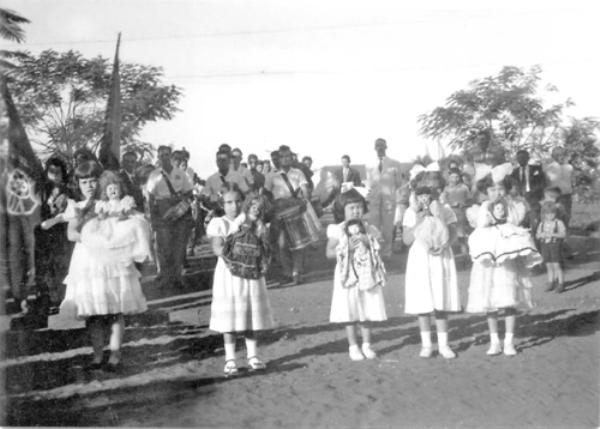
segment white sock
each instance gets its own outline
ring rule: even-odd
[[[499,338],[498,333],[490,333],[490,342],[493,343],[498,343],[500,342]]]
[[[448,333],[446,332],[437,332],[438,343],[438,347],[447,347],[448,345]]]
[[[225,354],[225,359],[228,360],[235,360],[235,349],[236,345],[235,342],[233,343],[226,343],[224,344]]]
[[[513,342],[514,334],[512,333],[507,333],[509,332],[505,333],[505,340],[504,338],[505,343],[511,343]]]
[[[245,341],[247,353],[247,358],[256,357],[257,355],[257,341],[256,339],[252,339],[246,338]]]
[[[422,347],[426,348],[430,348],[432,347],[431,336],[431,332],[429,331],[421,331],[420,334],[422,343]]]

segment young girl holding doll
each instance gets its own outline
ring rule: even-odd
[[[100,177],[100,167],[94,162],[86,162],[77,167],[75,175],[84,200],[78,203],[70,201],[64,216],[68,221],[68,239],[76,242],[69,267],[69,272],[65,280],[66,288],[65,298],[62,303],[60,309],[62,315],[85,320],[90,333],[93,349],[93,361],[87,368],[115,371],[119,368],[124,330],[124,315],[142,312],[147,309],[146,301],[142,292],[139,280],[141,276],[134,264],[150,258],[150,240],[149,226],[142,217],[134,219],[122,219],[114,217],[101,218],[95,211],[98,191],[101,190],[102,201],[107,202],[111,198],[120,199],[120,184],[113,172],[105,172]],[[110,355],[107,364],[103,366],[103,350],[105,343],[105,327],[110,327],[110,337],[109,341]]]
[[[214,253],[219,257],[214,273],[211,310],[210,329],[222,333],[224,338],[225,357],[224,376],[233,376],[239,374],[235,348],[237,335],[244,335],[247,353],[247,362],[250,370],[264,370],[267,366],[258,356],[256,332],[271,328],[273,324],[270,305],[268,300],[265,277],[269,259],[269,243],[266,228],[262,220],[262,200],[257,197],[249,197],[244,205],[244,210],[241,214],[242,202],[242,193],[236,185],[227,183],[223,185],[222,197],[225,215],[211,220],[207,228],[207,235],[211,240]]]
[[[415,189],[411,204],[405,213],[403,221],[404,233],[403,238],[406,245],[410,247],[406,266],[405,313],[417,315],[422,343],[420,357],[429,358],[433,352],[431,337],[430,316],[434,315],[436,324],[439,354],[448,360],[457,356],[448,345],[448,330],[447,313],[461,310],[455,263],[451,245],[456,237],[456,216],[450,207],[437,201],[437,190],[424,186],[419,186],[421,181],[417,178],[414,184]]]
[[[506,180],[504,175],[495,171],[491,176],[483,179],[477,186],[487,196],[487,200],[482,203],[477,214],[476,228],[469,238],[469,250],[473,262],[471,273],[466,311],[472,313],[486,313],[490,333],[490,346],[486,353],[490,355],[504,354],[511,357],[517,353],[514,344],[514,331],[516,323],[517,307],[522,305],[528,308],[533,307],[531,292],[532,286],[528,270],[542,260],[536,249],[529,231],[519,226],[524,217],[524,207],[506,198],[511,182]],[[498,331],[498,318],[501,311],[505,317],[505,330],[504,347],[501,346]]]
[[[362,217],[366,212],[366,201],[356,189],[352,189],[338,196],[339,207],[344,209],[344,222],[329,226],[327,232],[328,241],[326,252],[328,258],[337,260],[334,276],[333,294],[329,322],[346,324],[350,360],[357,361],[376,358],[376,354],[371,345],[371,322],[387,321],[383,292],[385,281],[385,269],[380,256],[380,246],[378,240],[382,237],[377,229],[363,221]],[[357,327],[361,328],[362,344],[359,348],[357,336]]]

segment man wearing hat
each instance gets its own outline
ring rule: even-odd
[[[382,245],[382,257],[387,259],[391,257],[394,234],[394,225],[402,222],[403,214],[408,204],[408,199],[406,194],[407,176],[403,170],[400,162],[386,156],[387,144],[383,138],[377,138],[374,146],[377,156],[375,162],[367,165],[366,182],[368,190],[369,214],[369,222],[381,232],[384,241]]]

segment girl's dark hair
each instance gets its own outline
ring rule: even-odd
[[[112,171],[104,171],[101,175],[99,179],[100,197],[103,201],[108,199],[106,192],[108,185],[113,184],[118,185],[121,190],[121,194],[123,194],[123,185],[121,177]]]
[[[74,175],[77,180],[89,178],[94,178],[98,179],[102,173],[102,169],[100,165],[95,161],[87,161],[80,164],[74,171]]]
[[[497,200],[490,203],[488,207],[489,212],[493,215],[494,207],[498,205],[502,205],[504,208],[504,218],[505,220],[508,215],[508,203],[506,199],[505,198],[501,198]]]
[[[355,203],[362,203],[363,207],[364,213],[368,213],[367,201],[356,189],[352,188],[346,192],[339,195],[338,198],[338,206],[343,212],[348,204]]]
[[[50,166],[60,167],[62,173],[63,183],[67,183],[69,181],[67,164],[64,160],[56,156],[52,156],[46,161],[45,166],[45,173],[47,174]]]
[[[223,201],[223,196],[227,193],[232,192],[236,192],[242,199],[244,198],[244,194],[236,183],[228,182],[226,182],[222,184],[221,189],[221,196],[219,200],[220,205],[223,206],[224,200]]]
[[[425,186],[420,186],[415,189],[415,194],[416,196],[421,195],[433,195],[433,191],[431,187]]]
[[[452,168],[448,170],[448,175],[453,174],[455,174],[462,178],[462,171],[457,168]]]

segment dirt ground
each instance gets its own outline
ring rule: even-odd
[[[454,360],[418,358],[420,338],[415,318],[403,314],[403,272],[401,256],[394,261],[385,294],[389,320],[374,329],[373,345],[380,357],[372,361],[350,362],[343,326],[328,323],[332,284],[332,268],[326,264],[312,270],[306,284],[286,288],[270,287],[269,294],[278,328],[262,334],[260,352],[269,365],[265,373],[244,373],[237,378],[225,379],[222,374],[224,360],[221,337],[207,329],[210,309],[210,291],[192,286],[176,293],[149,293],[153,312],[129,322],[123,351],[125,364],[121,375],[83,372],[91,351],[82,327],[52,319],[51,328],[26,335],[6,334],[6,357],[0,364],[5,376],[4,425],[67,425],[259,428],[281,427],[366,428],[410,428],[599,427],[599,366],[600,252],[596,242],[579,247],[584,251],[567,267],[567,291],[562,294],[544,292],[545,273],[534,273],[536,308],[519,316],[516,337],[517,357],[487,357],[488,338],[485,317],[458,313],[450,318],[450,344],[459,356]],[[469,269],[463,266],[458,274],[465,304]],[[239,364],[245,363],[245,351],[240,341]],[[322,257],[314,251],[313,259]]]

